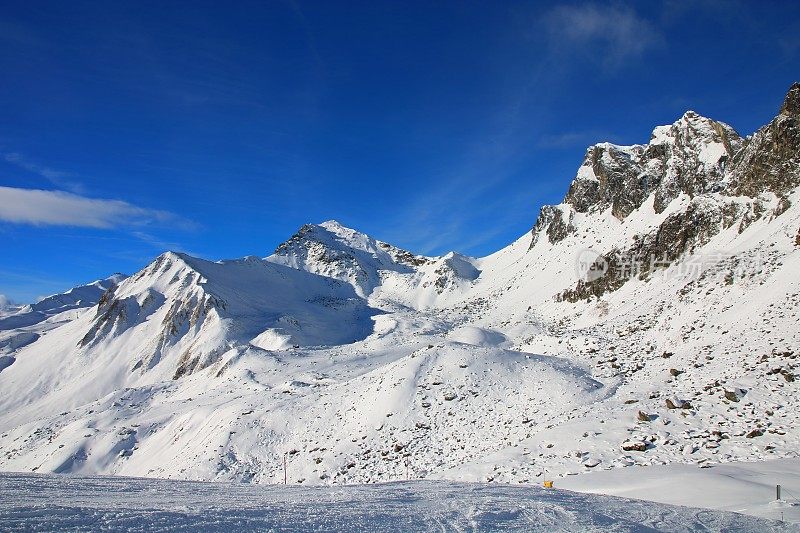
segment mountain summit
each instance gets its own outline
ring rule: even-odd
[[[346,227],[334,220],[329,220],[318,225],[308,224],[301,227],[295,235],[277,247],[273,255],[266,258],[270,262],[281,264],[344,281],[353,285],[358,294],[363,297],[367,296],[381,283],[380,270],[404,273],[411,273],[415,267],[428,263],[430,259],[422,256],[418,256],[357,231]]]

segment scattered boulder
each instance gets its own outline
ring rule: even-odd
[[[621,447],[625,451],[647,451],[647,443],[642,440],[635,440],[631,439],[622,443]]]
[[[642,411],[639,411],[637,417],[640,422],[650,422],[651,420],[650,415]]]
[[[739,402],[739,398],[735,392],[734,391],[726,390],[724,394],[726,399],[733,402]]]
[[[739,388],[733,389],[725,389],[724,393],[725,399],[734,402],[739,402],[744,396],[747,392],[746,390]]]
[[[684,373],[686,371],[675,369],[676,368],[671,368],[669,371],[669,372],[672,376],[676,377]]]
[[[765,435],[764,434],[763,430],[756,428],[746,434],[746,438],[750,438],[749,439],[761,436]]]
[[[690,409],[691,407],[690,402],[683,400],[672,398],[672,399],[668,398],[665,400],[665,404],[668,409]]]

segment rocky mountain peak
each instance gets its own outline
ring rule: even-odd
[[[800,184],[800,83],[794,83],[789,90],[777,116],[754,134],[747,144],[736,156],[731,164],[730,190],[734,194],[753,196],[769,191],[780,197],[785,198],[789,191]]]
[[[671,262],[696,245],[701,245],[723,229],[738,224],[741,231],[761,216],[779,216],[792,205],[788,193],[800,183],[800,85],[796,82],[789,90],[778,116],[746,140],[727,124],[710,119],[690,110],[671,125],[655,127],[647,145],[620,146],[604,143],[590,146],[562,204],[543,207],[532,231],[532,248],[545,237],[552,245],[579,231],[575,213],[595,215],[608,209],[621,222],[652,196],[653,209],[660,214],[680,196],[690,199],[658,225],[644,231],[653,231],[653,238],[642,237],[633,255],[642,257],[654,254],[667,255]],[[767,208],[769,201],[761,195],[768,192],[778,197],[777,205]]]
[[[800,82],[794,82],[787,93],[780,111],[782,115],[800,116]]]
[[[671,203],[680,197],[680,203],[674,204],[664,218],[653,218],[645,211],[632,244],[602,251],[611,268],[631,258],[643,265],[657,257],[665,265],[680,260],[683,255],[705,244],[722,231],[735,226],[740,234],[758,219],[771,220],[782,215],[791,207],[791,193],[800,183],[800,84],[794,84],[789,90],[779,115],[745,141],[730,126],[688,111],[674,124],[655,128],[649,144],[619,147],[602,144],[591,148],[562,205],[543,207],[533,231],[532,248],[546,235],[550,243],[556,243],[603,219],[593,217],[609,208],[616,219],[623,220],[652,196],[652,207],[657,214],[664,212]],[[578,283],[577,287],[562,294],[563,299],[574,301],[616,290],[630,279],[628,275],[616,276],[608,275],[601,279]],[[591,215],[582,221],[575,219],[570,209]]]
[[[692,197],[720,188],[727,162],[741,149],[744,141],[733,128],[726,124],[704,117],[693,111],[688,111],[673,124],[654,128],[649,144],[625,146],[603,143],[590,146],[563,202],[579,213],[602,211],[610,207],[613,216],[621,221],[639,207],[651,194],[655,194],[654,205],[656,212],[661,212],[682,193]],[[552,208],[545,215],[552,218]]]
[[[415,255],[409,252],[342,225],[333,219],[319,224],[305,224],[289,239],[277,247],[273,255],[268,257],[267,261],[288,266],[346,282],[352,285],[360,296],[366,296],[381,283],[380,271],[411,272],[416,267],[430,262],[429,258]]]

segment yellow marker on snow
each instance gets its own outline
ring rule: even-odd
[[[553,488],[554,486],[554,482],[552,481],[547,481],[547,480],[543,482],[544,488]]]

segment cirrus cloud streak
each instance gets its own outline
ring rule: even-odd
[[[90,198],[63,191],[53,190],[28,189],[0,186],[0,220],[17,224],[26,224],[40,226],[68,226],[107,229],[125,226],[139,226],[155,224],[176,224],[180,226],[191,226],[190,222],[170,212],[140,207],[121,200]]]

